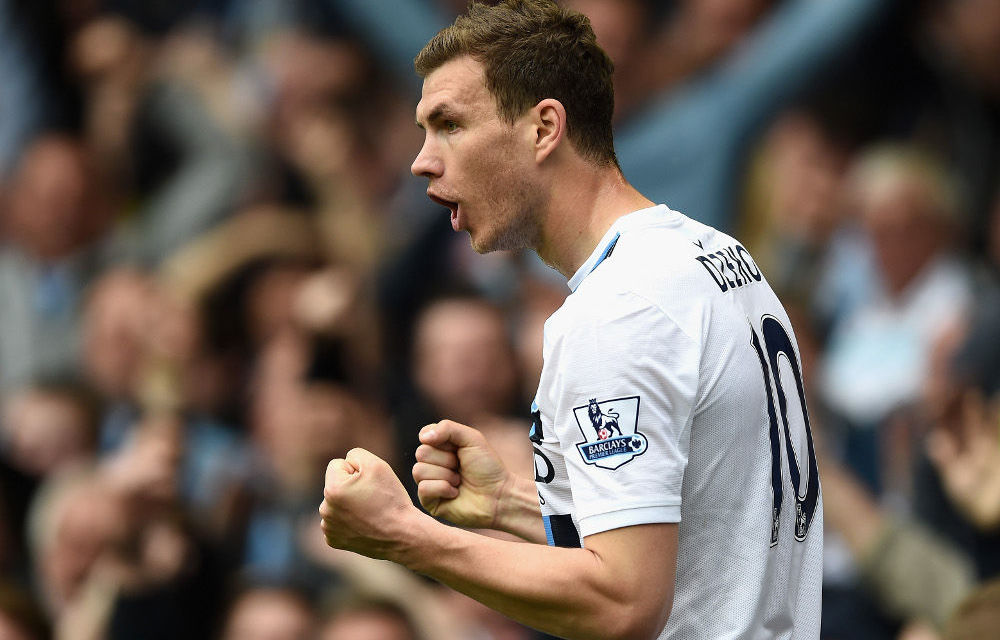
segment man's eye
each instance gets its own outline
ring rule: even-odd
[[[453,121],[445,121],[445,127],[446,131],[450,133],[454,132],[458,130],[458,124]]]

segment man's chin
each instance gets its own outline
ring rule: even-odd
[[[476,242],[476,240],[470,236],[470,244],[473,250],[478,254],[482,255],[496,251],[494,247],[480,243]]]
[[[495,235],[489,237],[477,236],[470,232],[470,244],[474,251],[481,255],[499,251],[518,251],[524,249],[529,249],[533,246],[528,242],[526,238],[512,234],[503,234],[499,236]]]
[[[477,237],[473,232],[469,231],[470,245],[475,252],[481,255],[493,252],[499,249],[496,246],[495,238],[484,238],[481,236]]]

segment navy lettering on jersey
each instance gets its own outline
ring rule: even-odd
[[[531,405],[531,426],[529,434],[530,441],[534,443],[540,443],[544,438],[541,416],[541,412],[536,402],[533,401]]]
[[[749,253],[741,245],[737,244],[716,251],[708,252],[702,255],[696,256],[696,260],[703,266],[723,293],[762,281],[762,276],[760,270],[753,261]]]
[[[544,452],[537,447],[533,446],[534,463],[535,473],[535,483],[548,484],[554,480],[555,474],[554,467]]]
[[[738,244],[735,245],[735,249],[740,258],[741,262],[743,263],[754,280],[759,282],[762,278],[760,270],[753,261],[749,253],[745,248]]]
[[[543,441],[544,435],[541,416],[541,412],[536,402],[532,402],[531,409],[531,416],[532,422],[529,436],[529,440],[533,443],[533,447],[535,474],[535,480],[537,483],[548,484],[552,482],[555,476],[555,472],[554,467],[549,459],[539,447],[534,445],[540,444]]]
[[[722,275],[710,260],[704,256],[697,256],[697,260],[701,263],[711,276],[715,282],[720,288],[722,292],[726,292],[728,290],[728,286]]]

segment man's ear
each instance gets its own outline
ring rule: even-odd
[[[548,98],[542,100],[533,108],[535,157],[537,162],[542,162],[551,155],[562,142],[566,132],[567,124],[565,107],[557,100]]]

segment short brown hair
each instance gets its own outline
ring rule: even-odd
[[[467,54],[485,66],[485,85],[495,99],[500,117],[509,124],[544,98],[553,98],[562,102],[567,114],[567,136],[581,155],[600,164],[618,165],[613,146],[612,119],[614,103],[613,63],[598,44],[588,18],[580,13],[561,8],[551,0],[503,0],[494,6],[473,1],[467,13],[433,37],[415,59],[416,73],[425,78],[436,69],[454,58]]]

